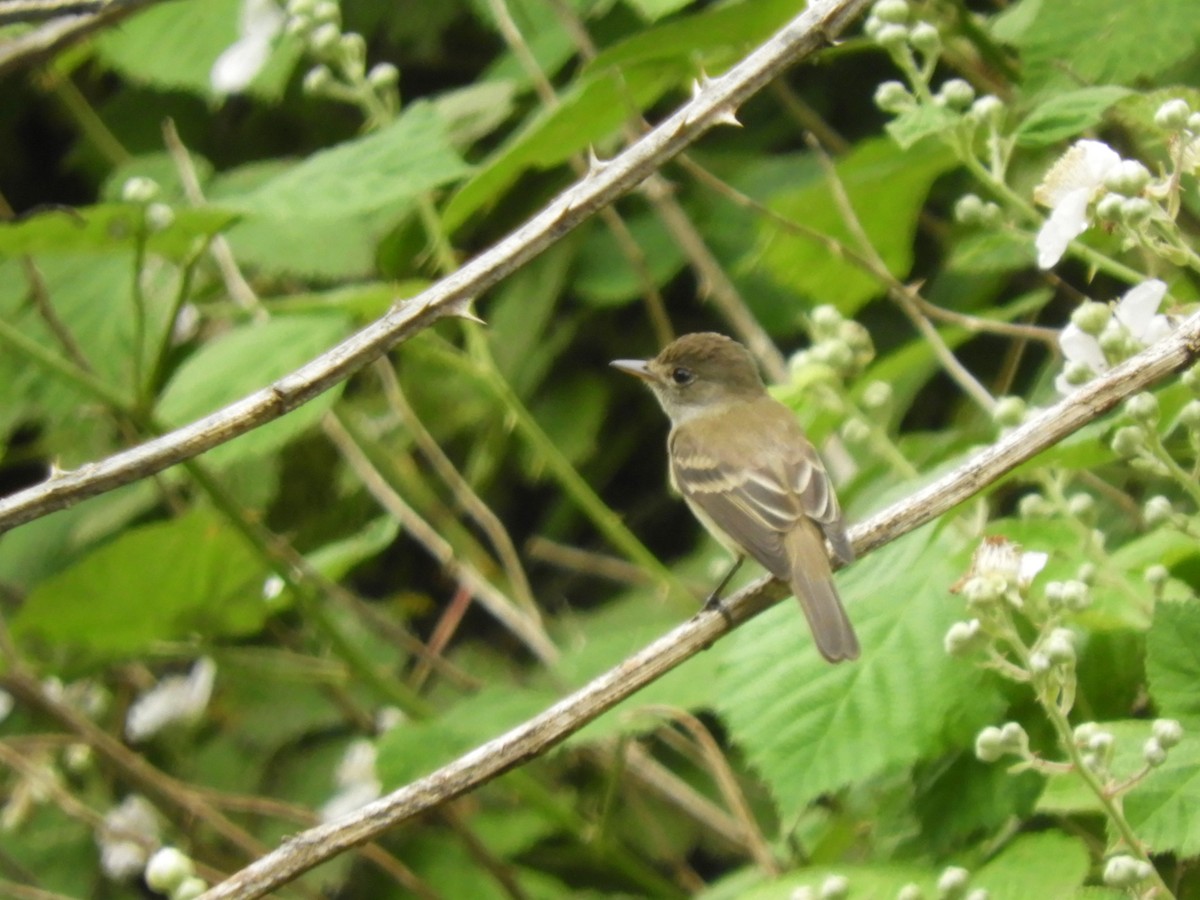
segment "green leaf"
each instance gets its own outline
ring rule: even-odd
[[[0,222],[0,255],[20,256],[47,253],[109,253],[118,248],[134,249],[139,233],[144,227],[143,206],[127,203],[110,203],[75,209],[54,209],[14,222]],[[196,252],[198,239],[207,238],[229,227],[238,217],[238,213],[227,209],[206,207],[202,208],[172,208],[173,218],[168,227],[147,234],[146,245],[148,252],[179,262]]]
[[[1200,852],[1200,736],[1200,719],[1182,719],[1184,734],[1183,742],[1168,751],[1166,761],[1148,774],[1122,797],[1127,820],[1139,838],[1157,853],[1175,852],[1181,856],[1193,856]],[[1151,723],[1144,720],[1099,722],[1100,727],[1114,736],[1114,756],[1111,769],[1114,779],[1123,780],[1144,770],[1143,745],[1151,735]],[[1069,773],[1050,778],[1038,806],[1039,811],[1051,814],[1091,813],[1101,811],[1100,803],[1077,776]],[[1116,840],[1116,832],[1109,824],[1110,837]]]
[[[447,205],[443,217],[446,228],[453,233],[483,207],[496,201],[529,169],[549,169],[591,146],[599,145],[628,118],[632,108],[642,110],[659,99],[665,92],[685,78],[687,73],[683,66],[648,65],[632,67],[623,73],[600,73],[585,77],[562,95],[558,107],[536,113],[530,122],[481,165],[474,177],[463,185]]]
[[[950,152],[935,146],[922,153],[903,154],[887,139],[866,140],[837,163],[837,171],[865,233],[891,273],[897,278],[906,279],[913,262],[913,242],[918,218],[932,182],[954,164]],[[762,224],[756,249],[742,264],[742,268],[762,268],[797,294],[818,297],[835,304],[844,314],[853,314],[864,302],[882,291],[876,278],[829,249],[825,242],[781,232],[776,225]],[[767,202],[778,213],[853,250],[858,242],[847,225],[823,175],[811,168],[798,186],[782,190]]]
[[[1093,127],[1102,120],[1106,111],[1114,104],[1132,93],[1128,88],[1112,85],[1091,87],[1055,94],[1030,112],[1017,129],[1014,136],[1018,145],[1029,147],[1041,147],[1057,143]]]
[[[606,307],[623,305],[644,296],[643,278],[629,262],[612,230],[605,225],[599,224],[587,230],[587,238],[580,251],[572,287],[584,299],[594,306]],[[650,282],[656,287],[662,287],[682,269],[686,261],[682,251],[657,215],[641,214],[626,218],[629,231],[643,258]]]
[[[1196,690],[1200,682],[1200,604],[1189,602],[1185,603],[1161,603],[1156,607],[1153,623],[1147,637],[1146,666],[1151,695],[1161,715],[1171,717],[1200,716],[1200,693]]]
[[[313,154],[242,197],[230,199],[229,204],[255,217],[283,221],[294,218],[307,221],[340,218],[383,210],[396,214],[423,194],[465,176],[470,170],[448,140],[444,122],[429,102],[412,103],[398,119],[377,131]]]
[[[187,2],[156,5],[128,18],[119,27],[106,29],[96,41],[100,55],[106,63],[132,81],[163,89],[180,89],[215,98],[211,83],[211,70],[218,57],[239,38],[239,26],[243,4],[242,0],[206,0],[202,2]],[[289,75],[302,54],[301,42],[281,37],[263,69],[250,84],[248,91],[267,99],[277,99],[282,96]]]
[[[1200,23],[1193,0],[1142,0],[1136,4],[1122,0],[1055,0],[1038,4],[1035,18],[1013,37],[1020,54],[1026,83],[1034,90],[1049,83],[1128,84],[1157,74],[1193,55],[1200,32]]]
[[[343,337],[349,324],[338,314],[302,316],[276,316],[266,321],[241,325],[201,347],[178,368],[159,400],[157,415],[168,427],[179,427],[262,388],[326,350]],[[243,457],[257,456],[273,452],[316,423],[337,399],[345,385],[340,384],[283,417],[208,452],[204,458],[216,466],[226,466]]]
[[[861,660],[832,667],[817,655],[795,602],[783,604],[744,626],[722,645],[724,663],[713,698],[737,742],[770,786],[786,819],[819,795],[946,751],[970,746],[975,731],[997,713],[1000,698],[991,683],[970,664],[947,656],[941,646],[946,630],[964,611],[947,590],[962,573],[962,563],[945,537],[929,526],[881,549],[850,567],[837,581],[863,645]]]
[[[718,74],[725,65],[768,37],[798,12],[795,0],[749,0],[709,7],[651,28],[642,29],[602,51],[589,64],[586,71],[602,71],[614,66],[674,60],[689,65],[697,75],[702,65],[710,74]],[[639,3],[679,3],[681,0],[638,0]]]
[[[1200,718],[1183,721],[1185,733],[1183,742],[1169,751],[1165,763],[1154,770],[1125,797],[1125,810],[1129,823],[1141,839],[1157,853],[1173,852],[1182,857],[1193,857],[1200,853]],[[1117,738],[1138,752],[1148,733],[1148,723],[1138,722],[1140,737]]]
[[[971,886],[987,889],[989,900],[1027,900],[1032,897],[1067,898],[1081,886],[1090,869],[1090,854],[1081,839],[1054,830],[1039,833],[1020,835],[997,856],[971,875]]]
[[[261,596],[266,567],[238,532],[205,509],[197,509],[179,518],[131,529],[39,586],[30,594],[12,624],[14,635],[26,645],[35,640],[76,648],[91,657],[114,658],[145,651],[158,641],[183,639],[197,632],[206,636],[251,634],[258,630],[269,611]]]
[[[943,107],[924,104],[903,112],[887,123],[885,129],[902,150],[908,150],[924,138],[947,132],[955,126],[960,117],[953,112]]]
[[[626,0],[626,2],[644,18],[649,21],[654,21],[674,13],[690,4],[694,0]]]

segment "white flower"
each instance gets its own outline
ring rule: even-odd
[[[150,856],[150,848],[158,845],[160,832],[154,808],[145,798],[138,795],[129,795],[119,806],[112,809],[104,816],[103,824],[97,833],[96,839],[101,855],[101,867],[110,879],[121,881],[129,880],[141,875]]]
[[[1121,162],[1120,156],[1104,143],[1091,140],[1082,140],[1075,143],[1052,167],[1034,191],[1034,201],[1051,209],[1051,213],[1039,232],[1036,241],[1039,268],[1046,269],[1052,267],[1061,259],[1071,241],[1090,226],[1088,207],[1104,190],[1104,180]]]
[[[1140,347],[1149,346],[1171,332],[1171,324],[1165,315],[1156,314],[1168,287],[1160,280],[1152,279],[1135,286],[1125,293],[1114,309],[1113,319],[1107,328],[1120,328]],[[1084,366],[1096,375],[1109,369],[1109,363],[1098,338],[1086,333],[1072,322],[1061,331],[1059,341],[1065,360],[1064,371],[1056,377],[1055,386],[1060,393],[1069,394],[1081,385],[1069,382],[1065,372],[1073,365]]]
[[[250,84],[265,64],[270,54],[272,43],[285,24],[286,16],[273,0],[243,0],[238,40],[223,51],[214,63],[210,72],[210,82],[215,93],[223,95],[241,92]]]
[[[322,822],[329,822],[349,814],[378,798],[383,790],[375,772],[376,746],[369,740],[361,739],[352,742],[347,748],[333,778],[339,790],[321,807],[320,815]]]
[[[141,696],[131,705],[126,718],[126,735],[134,744],[150,737],[169,725],[196,721],[204,711],[210,699],[216,672],[215,662],[208,657],[198,660],[187,676],[174,675],[166,677],[155,687]]]

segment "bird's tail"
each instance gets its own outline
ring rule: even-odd
[[[858,640],[835,587],[823,540],[816,526],[810,522],[805,522],[792,531],[788,538],[790,544],[788,556],[792,563],[790,584],[801,605],[811,630],[817,648],[825,659],[834,663],[858,658],[860,651]]]

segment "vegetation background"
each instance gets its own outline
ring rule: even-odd
[[[292,413],[185,464],[19,526],[0,540],[0,895],[144,897],[147,859],[162,845],[151,887],[184,898],[248,864],[287,835],[407,783],[525,719],[689,616],[728,562],[665,487],[665,421],[644,389],[606,368],[612,358],[651,355],[675,333],[717,329],[745,340],[827,458],[850,520],[859,522],[995,441],[1027,414],[1141,348],[1168,319],[1116,301],[1139,284],[1174,315],[1195,301],[1200,21],[1190,0],[883,1],[865,23],[768,86],[652,180],[563,238],[473,304],[485,324],[446,319]],[[1190,371],[1083,429],[938,521],[870,554],[838,577],[865,651],[854,665],[824,665],[790,601],[766,612],[540,758],[297,880],[279,896],[404,897],[1035,897],[1200,896],[1200,702],[1198,379]],[[10,494],[188,423],[283,376],[452,271],[705,87],[800,11],[799,0],[451,0],[423,3],[182,0],[112,5],[80,39],[38,50],[49,24],[0,2],[0,258],[0,485]],[[1040,266],[1037,245],[1063,227],[1047,172],[1079,179],[1083,137],[1104,141],[1129,163],[1076,186],[1080,239]],[[1036,579],[1017,574],[1018,550],[970,565],[984,534],[1049,555]]]

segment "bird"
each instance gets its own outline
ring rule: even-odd
[[[841,564],[855,560],[840,506],[825,467],[790,409],[769,394],[750,353],[742,344],[720,333],[704,332],[683,335],[670,343],[653,359],[614,360],[610,365],[647,383],[671,422],[668,440],[669,479],[697,519],[736,558],[733,567],[709,597],[706,607],[720,609],[720,593],[747,556],[791,587],[806,616],[817,650],[831,663],[859,658],[860,644],[834,584],[826,540]]]

